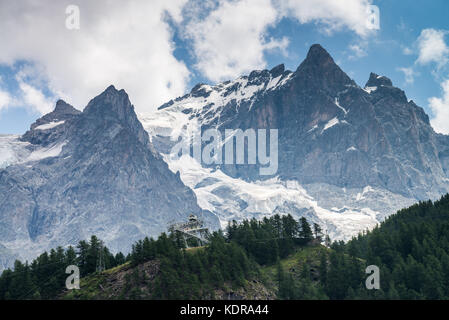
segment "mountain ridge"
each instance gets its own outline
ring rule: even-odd
[[[179,170],[184,181],[194,189],[203,207],[216,208],[223,224],[235,218],[270,216],[274,212],[294,212],[298,217],[304,215],[316,222],[322,223],[334,237],[340,238],[358,228],[359,231],[373,226],[390,214],[419,200],[435,199],[449,190],[447,148],[449,137],[435,133],[424,110],[408,99],[402,90],[394,86],[389,78],[371,73],[365,87],[358,86],[335,62],[329,53],[319,45],[313,45],[295,72],[287,71],[281,64],[274,75],[268,70],[257,70],[239,78],[214,85],[197,84],[190,93],[167,102],[153,115],[141,115],[141,119],[155,146],[162,154],[173,170]],[[210,166],[200,166],[187,157],[177,161],[169,160],[170,149],[179,136],[188,139],[188,133],[204,131],[209,128],[216,128],[222,132],[227,129],[279,129],[279,169],[276,175],[261,177],[257,165],[214,164]],[[252,189],[267,195],[267,199],[261,199]],[[279,194],[271,190],[281,190]]]

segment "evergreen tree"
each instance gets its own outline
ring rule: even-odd
[[[302,243],[306,244],[310,242],[313,238],[313,234],[309,223],[308,222],[306,218],[302,217],[299,222],[300,226],[299,236],[302,241]]]

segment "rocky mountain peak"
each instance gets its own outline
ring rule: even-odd
[[[270,70],[270,73],[273,78],[275,78],[283,74],[285,70],[285,65],[283,64],[278,64],[280,65],[276,66]]]
[[[61,99],[56,102],[56,104],[55,108],[53,112],[53,113],[57,113],[59,115],[75,115],[80,113],[80,111],[76,109],[71,105],[65,102],[65,101]]]
[[[67,121],[78,116],[81,112],[69,104],[62,100],[58,100],[54,110],[38,119],[31,125],[30,130],[25,133],[21,138],[22,141],[26,141],[36,145],[48,145],[60,136],[64,130],[62,128]]]
[[[131,103],[128,95],[124,89],[118,90],[112,85],[103,92],[88,103],[82,114],[81,118],[85,119],[89,119],[88,123],[89,127],[93,126],[112,129],[112,126],[119,125],[126,128],[136,136],[137,136],[139,141],[145,145],[150,145],[148,134],[143,128],[134,110],[134,107]]]
[[[320,88],[334,95],[343,90],[349,86],[356,86],[355,82],[349,78],[345,72],[337,65],[329,53],[319,44],[313,44],[310,48],[306,58],[297,69],[295,73],[298,85],[302,87],[315,88]]]
[[[78,110],[71,105],[60,99],[57,102],[54,110],[38,119],[36,122],[31,125],[31,129],[33,130],[40,126],[53,122],[61,122],[78,115],[82,112]]]
[[[370,77],[368,81],[365,86],[366,87],[372,87],[389,86],[393,86],[392,81],[387,77],[378,75],[374,73],[370,73]]]
[[[392,82],[389,78],[385,76],[381,76],[374,73],[370,73],[370,77],[368,81],[365,86],[365,90],[371,93],[372,98],[372,102],[375,104],[380,101],[384,105],[392,105],[394,101],[405,105],[408,101],[405,92],[399,88],[395,87]],[[391,99],[390,103],[385,103],[387,99]]]
[[[334,63],[334,61],[330,54],[319,44],[315,44],[310,47],[307,55],[306,60],[307,61],[313,62],[318,64],[329,63]]]
[[[193,97],[207,97],[210,93],[211,90],[210,89],[209,90],[207,85],[203,83],[200,83],[193,87],[190,93]]]
[[[129,97],[125,90],[117,90],[112,84],[108,88],[99,95],[90,101],[86,108],[85,107],[84,113],[91,113],[96,114],[100,113],[105,115],[108,114],[113,114],[118,115],[120,119],[123,119],[124,115],[132,112],[134,108],[129,99]]]

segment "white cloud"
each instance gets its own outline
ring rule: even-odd
[[[417,63],[424,65],[432,62],[437,64],[440,68],[449,61],[449,48],[446,44],[444,38],[448,31],[441,30],[429,29],[423,29],[417,41],[419,52]]]
[[[366,48],[365,50],[364,45],[358,44],[352,44],[354,45],[350,45],[349,48],[353,53],[353,55],[349,56],[350,59],[361,58],[367,55]]]
[[[9,106],[12,100],[8,92],[1,90],[0,91],[0,110]]]
[[[372,32],[368,25],[368,10],[371,0],[234,0],[209,0],[205,1],[185,0],[135,0],[123,1],[99,0],[95,1],[81,0],[76,2],[80,9],[80,30],[70,30],[66,28],[66,8],[74,2],[70,0],[43,0],[38,2],[31,0],[3,1],[0,6],[0,41],[5,44],[0,51],[0,64],[14,65],[18,62],[26,62],[30,69],[39,70],[24,77],[18,76],[22,96],[17,99],[27,103],[36,110],[44,113],[59,96],[81,109],[88,101],[111,84],[128,92],[138,111],[150,111],[171,98],[184,94],[187,88],[190,73],[185,64],[174,56],[173,31],[165,18],[169,14],[191,42],[197,69],[206,77],[214,81],[233,78],[252,70],[266,67],[265,54],[271,50],[279,50],[286,56],[289,41],[286,37],[272,38],[267,36],[268,29],[274,26],[284,17],[297,19],[301,23],[319,23],[328,33],[345,28],[364,38]]]
[[[23,101],[26,105],[30,106],[35,110],[42,114],[47,114],[45,113],[51,112],[54,107],[53,100],[46,97],[42,92],[42,91],[20,80],[19,86],[23,94]]]
[[[328,33],[346,28],[353,31],[360,36],[365,37],[373,33],[373,29],[370,23],[370,10],[371,0],[347,0],[343,1],[339,0],[274,0],[280,5],[283,16],[290,16],[295,18],[301,23],[305,23],[316,22],[322,24]]]
[[[434,116],[431,120],[431,123],[436,132],[445,134],[449,134],[449,79],[442,83],[443,96],[441,98],[433,97],[429,99],[429,105],[431,109]]]
[[[213,81],[217,81],[234,78],[246,72],[259,68],[265,67],[266,63],[264,57],[264,51],[278,49],[285,50],[289,42],[286,38],[278,39],[267,39],[265,35],[267,28],[275,24],[277,20],[277,12],[270,0],[241,0],[239,1],[219,1],[218,6],[203,18],[193,19],[187,23],[186,36],[193,40],[193,50],[197,61],[196,68],[204,75]]]
[[[257,0],[256,0],[211,0],[199,5],[194,1],[189,3],[189,20],[182,23],[180,29],[185,28],[185,36],[193,41],[193,52],[196,59],[196,67],[204,76],[213,81],[219,81],[234,78],[249,71],[266,67],[265,54],[267,50],[279,50],[286,55],[286,49],[289,43],[288,38],[272,39],[267,39],[267,31],[269,27],[274,26],[284,17],[296,19],[301,23],[318,22],[324,29],[328,33],[346,28],[363,37],[373,33],[373,29],[369,22],[371,0]],[[366,54],[361,46],[352,48],[358,58]]]
[[[25,0],[2,2],[0,14],[0,41],[5,44],[0,51],[0,63],[12,65],[18,61],[28,61],[42,72],[50,90],[56,96],[64,96],[78,108],[83,108],[88,101],[112,83],[119,88],[124,88],[139,111],[149,111],[173,97],[184,93],[190,73],[184,64],[176,59],[173,54],[174,48],[170,26],[164,19],[164,15],[167,11],[177,22],[181,20],[181,9],[187,0],[117,1],[95,1],[81,0],[76,2],[80,9],[81,30],[68,30],[65,26],[66,15],[65,8],[74,1],[68,0],[57,1],[47,0],[40,1]],[[48,110],[48,100],[30,79],[22,79],[19,83],[25,101],[41,112]]]
[[[409,84],[415,83],[414,82],[414,78],[416,74],[412,67],[406,68],[407,67],[403,67],[396,69],[401,72],[404,73],[406,83]]]
[[[403,50],[403,54],[406,55],[411,55],[413,54],[413,50],[412,49],[408,47],[404,47]]]

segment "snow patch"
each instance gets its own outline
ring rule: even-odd
[[[61,125],[65,123],[65,121],[60,121],[56,122],[54,121],[52,122],[35,127],[34,130],[48,130],[56,127]]]
[[[266,90],[268,90],[275,89],[277,84],[278,84],[282,76],[282,75],[279,76],[270,80],[265,89]]]
[[[318,127],[318,125],[314,125],[309,131],[308,129],[308,133],[309,133],[317,129]]]
[[[293,73],[289,73],[287,76],[281,75],[275,78],[270,75],[267,79],[256,85],[249,81],[247,76],[240,77],[233,81],[218,84],[213,86],[207,85],[200,86],[208,92],[208,97],[187,95],[186,97],[177,99],[169,106],[152,114],[142,114],[138,115],[139,119],[143,122],[147,123],[146,127],[151,128],[159,127],[158,131],[164,130],[172,132],[172,136],[175,136],[184,126],[191,127],[188,123],[193,115],[204,125],[215,122],[219,119],[222,110],[231,102],[235,102],[237,109],[237,113],[242,102],[251,100],[255,95],[274,90],[284,85],[293,77]],[[172,120],[176,122],[176,125],[171,125]],[[251,102],[249,109],[253,106]],[[159,118],[160,124],[157,123]]]
[[[339,119],[336,117],[327,122],[323,129],[321,133],[325,133],[323,132],[334,126],[340,123]]]
[[[366,186],[361,193],[358,193],[356,197],[356,201],[360,201],[365,199],[365,196],[369,193],[374,191],[374,189],[370,186]]]
[[[57,157],[61,154],[62,150],[62,149],[66,144],[66,142],[61,142],[63,143],[58,143],[50,147],[42,148],[38,149],[34,151],[26,158],[24,162],[38,161],[47,158],[53,157]]]
[[[365,87],[363,90],[370,94],[375,91],[376,91],[378,87],[376,86],[372,86],[374,87]]]
[[[345,115],[349,112],[339,104],[339,102],[338,98],[335,98],[335,105],[342,110],[345,114]]]

